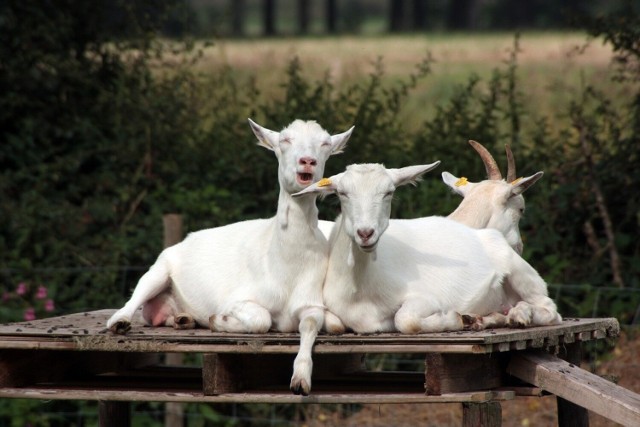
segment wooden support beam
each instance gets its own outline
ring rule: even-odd
[[[212,353],[203,355],[203,364],[202,373],[204,394],[208,396],[216,396],[222,394],[235,393],[247,390],[266,389],[276,389],[288,392],[290,379],[292,374],[294,355],[284,354],[236,354]]]
[[[501,426],[502,416],[500,403],[495,402],[488,402],[484,403],[462,403],[463,413],[462,427],[497,427]]]
[[[203,394],[211,396],[240,391],[243,387],[241,380],[241,366],[237,363],[239,358],[232,355],[220,354],[203,354],[203,369],[202,373],[203,379]]]
[[[425,388],[427,395],[439,395],[445,393],[452,393],[496,388],[502,385],[502,371],[500,363],[503,358],[500,354],[482,354],[478,355],[468,354],[456,354],[428,353],[425,360],[426,367]]]
[[[98,405],[99,419],[99,427],[129,427],[131,423],[130,406],[129,402],[119,401],[99,401]]]
[[[19,387],[42,383],[56,382],[64,379],[68,380],[85,376],[110,372],[116,372],[147,365],[153,362],[157,359],[154,354],[134,353],[125,354],[113,352],[85,352],[41,350],[36,351],[22,350],[0,349],[0,387]]]
[[[182,215],[177,214],[164,214],[163,221],[164,249],[172,246],[182,241],[184,236]],[[169,402],[165,406],[165,427],[184,427],[184,406],[180,403]],[[184,353],[167,353],[165,357],[165,364],[175,366],[182,366],[184,363]]]
[[[640,426],[640,395],[616,385],[596,375],[590,373],[571,363],[567,362],[547,353],[541,352],[520,352],[514,354],[507,368],[508,373],[531,384],[542,388],[560,397],[597,413],[618,423],[628,426]]]
[[[589,427],[589,415],[588,410],[561,397],[556,398],[557,403],[558,427]],[[565,345],[561,347],[558,355],[561,359],[566,361],[571,364],[579,366],[582,360],[582,351],[580,342],[567,344],[566,335],[565,338]]]

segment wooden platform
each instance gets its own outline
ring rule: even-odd
[[[298,352],[299,335],[272,332],[265,334],[246,334],[214,333],[207,329],[177,330],[166,327],[155,328],[143,326],[141,322],[135,322],[128,335],[113,335],[106,328],[106,321],[116,310],[101,310],[21,323],[0,325],[0,349],[32,349],[119,352],[244,353],[294,354]],[[315,354],[376,353],[457,353],[486,354],[516,350],[549,348],[564,344],[607,338],[616,338],[619,333],[619,324],[615,318],[600,319],[566,319],[562,325],[522,329],[497,329],[479,332],[469,331],[408,335],[396,333],[367,334],[319,335],[313,350]]]
[[[0,398],[18,398],[117,401],[314,403],[410,403],[459,402],[466,405],[489,404],[486,408],[496,408],[495,402],[512,399],[517,395],[539,395],[547,391],[566,398],[570,407],[572,401],[624,424],[640,421],[640,398],[636,408],[635,395],[616,389],[606,389],[601,396],[591,393],[588,399],[581,397],[579,384],[562,396],[565,387],[555,374],[568,367],[561,365],[555,366],[544,375],[537,375],[538,366],[576,362],[576,350],[585,341],[616,338],[620,332],[616,319],[566,319],[562,325],[523,329],[499,329],[480,332],[472,331],[411,335],[393,333],[371,334],[319,335],[314,348],[314,374],[311,396],[305,397],[292,395],[288,390],[293,358],[298,349],[299,335],[278,333],[248,335],[242,334],[213,333],[206,329],[184,330],[145,327],[136,322],[127,336],[112,335],[104,325],[114,310],[101,310],[35,321],[0,325]],[[418,372],[368,372],[362,365],[363,354],[422,354],[425,369]],[[164,353],[199,354],[191,357],[195,366],[181,367],[164,365],[160,356]],[[568,362],[558,359],[555,355],[566,356]]]

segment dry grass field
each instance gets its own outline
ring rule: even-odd
[[[385,73],[384,81],[386,85],[407,78],[429,51],[435,61],[431,73],[411,94],[406,107],[410,123],[428,117],[438,104],[450,98],[457,86],[466,82],[474,74],[486,81],[495,68],[504,68],[514,46],[515,34],[480,33],[476,34],[443,34],[395,36],[251,39],[239,40],[217,40],[203,51],[203,58],[196,67],[206,75],[225,66],[230,66],[238,77],[256,75],[256,83],[264,97],[280,97],[287,64],[296,56],[300,59],[304,76],[314,80],[323,78],[327,72],[336,88],[365,81],[374,68],[375,61],[381,58]],[[580,92],[581,87],[588,84],[607,90],[610,84],[612,49],[600,40],[589,40],[586,34],[578,33],[522,33],[519,40],[518,76],[521,89],[536,111],[553,115],[555,107]]]

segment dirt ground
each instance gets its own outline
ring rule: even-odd
[[[305,425],[309,427],[330,426],[384,427],[393,426],[401,427],[417,426],[440,427],[461,426],[462,412],[459,404],[398,404],[394,405],[364,405],[361,410],[345,416],[335,412],[326,412],[318,407]],[[595,364],[595,373],[617,379],[619,385],[640,394],[640,329],[630,332],[622,333],[614,348],[605,354],[598,362],[593,364],[585,362],[583,368],[589,370]],[[556,399],[553,395],[539,398],[519,398],[501,403],[502,411],[502,426],[507,427],[537,427],[556,426]],[[590,427],[611,427],[620,425],[590,412]]]

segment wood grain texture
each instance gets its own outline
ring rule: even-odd
[[[299,334],[271,332],[264,334],[248,334],[214,333],[207,329],[177,330],[167,327],[144,327],[140,319],[134,320],[132,330],[126,335],[112,335],[106,328],[106,321],[115,310],[100,310],[26,322],[0,325],[0,348],[92,350],[99,351],[136,352],[227,353],[297,353],[299,344]],[[484,331],[465,331],[407,335],[398,333],[368,334],[318,335],[313,353],[385,353],[487,353],[536,348],[548,348],[563,344],[567,340],[573,342],[593,339],[616,338],[619,334],[619,324],[615,318],[601,319],[566,319],[561,325],[520,329],[503,328]]]
[[[115,388],[101,390],[85,389],[47,388],[30,387],[28,388],[6,388],[0,389],[0,398],[23,398],[49,400],[74,400],[115,401],[146,402],[150,401],[163,402],[250,403],[297,403],[301,404],[348,403],[376,403],[380,404],[409,403],[451,403],[474,402],[479,403],[498,400],[512,400],[516,395],[512,392],[504,392],[481,391],[477,392],[444,394],[439,396],[428,396],[423,393],[352,393],[330,392],[315,392],[308,397],[295,395],[288,391],[279,393],[267,392],[254,392],[222,394],[215,396],[206,396],[202,392],[174,390],[156,391]]]
[[[495,402],[490,402],[486,403],[462,403],[463,411],[462,427],[497,427],[501,426],[502,416],[501,407],[499,403]]]
[[[628,426],[640,426],[640,395],[616,385],[575,365],[543,352],[525,352],[514,354],[507,368],[507,372],[529,383],[601,415],[618,423]]]

